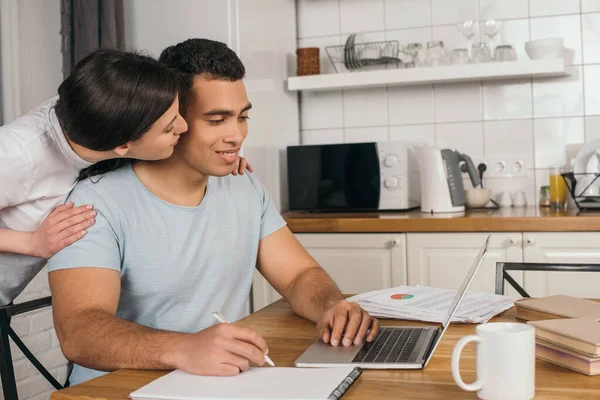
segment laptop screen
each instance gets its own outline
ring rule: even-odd
[[[491,235],[489,233],[484,244],[481,248],[470,269],[457,292],[442,322],[443,331],[448,326],[457,309],[460,302],[464,296],[468,287],[469,287],[472,280],[480,265],[484,255],[487,249],[489,241]]]

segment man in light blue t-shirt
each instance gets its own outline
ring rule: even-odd
[[[79,383],[109,371],[123,368],[146,369],[179,369],[192,373],[210,375],[233,375],[247,369],[250,363],[262,364],[268,349],[259,332],[233,324],[215,324],[210,311],[219,310],[228,319],[235,321],[243,317],[255,267],[288,300],[296,313],[316,323],[317,333],[327,343],[347,346],[373,340],[380,324],[357,305],[344,300],[334,283],[292,235],[260,182],[250,174],[229,177],[248,131],[247,118],[251,107],[243,84],[244,68],[237,56],[222,43],[199,39],[191,39],[163,51],[160,61],[182,74],[181,109],[190,129],[182,135],[171,159],[155,162],[139,162],[79,183],[69,198],[76,204],[94,204],[97,215],[95,224],[81,240],[58,253],[49,261],[50,277],[56,330],[65,356],[75,364],[70,379],[71,384]]]

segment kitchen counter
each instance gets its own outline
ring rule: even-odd
[[[600,231],[600,212],[585,212],[579,213],[577,209],[560,211],[547,208],[527,207],[521,208],[481,209],[451,214],[428,214],[415,210],[408,212],[330,213],[288,212],[283,215],[293,233],[374,233],[397,232],[581,232]]]

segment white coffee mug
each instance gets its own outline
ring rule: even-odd
[[[479,324],[476,329],[476,335],[467,336],[460,339],[454,349],[452,356],[452,371],[453,377],[458,386],[464,390],[471,391],[476,391],[479,398],[489,400],[528,400],[533,398],[535,394],[535,340],[534,327],[528,324],[505,322]],[[477,380],[471,384],[466,384],[460,376],[459,365],[460,356],[464,347],[470,342],[477,342],[476,360]]]

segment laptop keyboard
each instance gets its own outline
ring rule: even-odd
[[[400,328],[386,327],[380,329],[376,338],[373,342],[366,342],[356,355],[352,361],[354,363],[407,363],[412,352],[420,336],[427,328]]]

